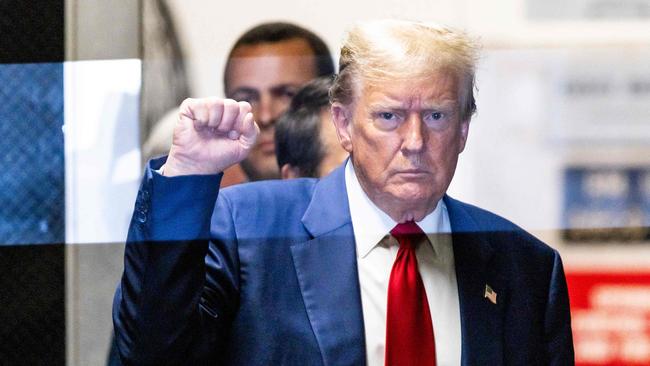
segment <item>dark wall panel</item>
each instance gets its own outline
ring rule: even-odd
[[[0,0],[0,145],[2,149],[0,156],[0,365],[65,365],[65,304],[64,247],[65,234],[63,112],[64,1],[22,1]]]
[[[0,63],[26,63],[49,62],[62,62],[64,58],[64,0],[38,0],[34,1],[14,0],[0,0]]]

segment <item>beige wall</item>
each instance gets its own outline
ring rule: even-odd
[[[110,1],[90,0],[65,0],[65,36],[66,60],[83,60],[116,59],[138,58],[140,54],[140,0],[114,0]]]

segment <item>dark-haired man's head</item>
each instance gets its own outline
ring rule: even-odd
[[[224,87],[227,98],[248,101],[252,106],[255,119],[261,130],[257,143],[247,158],[242,163],[242,167],[250,180],[270,179],[279,177],[279,170],[276,162],[274,136],[274,126],[277,119],[289,106],[292,98],[304,84],[316,77],[333,75],[334,67],[330,52],[325,43],[313,33],[301,27],[287,23],[265,23],[250,29],[239,38],[229,54],[224,75]]]
[[[332,77],[321,77],[305,85],[294,97],[289,108],[279,119],[275,129],[276,151],[278,164],[282,179],[302,177],[320,177],[329,173],[347,157],[347,153],[340,145],[331,119],[329,97],[329,90],[332,85]]]

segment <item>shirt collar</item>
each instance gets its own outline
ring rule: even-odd
[[[363,258],[394,228],[397,223],[371,201],[361,186],[357,178],[351,159],[348,159],[345,169],[345,181],[350,211],[351,218],[358,256]],[[433,211],[422,220],[417,223],[424,232],[428,234],[430,243],[433,242],[430,234],[445,233],[451,232],[449,220],[446,207],[443,200],[439,200],[435,210]],[[435,246],[433,246],[434,253],[437,252]]]

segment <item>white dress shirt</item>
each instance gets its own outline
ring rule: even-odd
[[[355,240],[365,333],[367,362],[368,366],[384,366],[387,304],[388,286],[391,271],[399,246],[393,237],[384,238],[397,224],[370,200],[361,187],[356,176],[352,162],[348,160],[345,173],[345,180]],[[416,250],[418,268],[427,296],[433,325],[438,366],[453,365],[460,365],[461,357],[461,338],[460,313],[449,218],[445,204],[441,199],[435,210],[418,223],[427,236],[431,245],[419,245]]]

